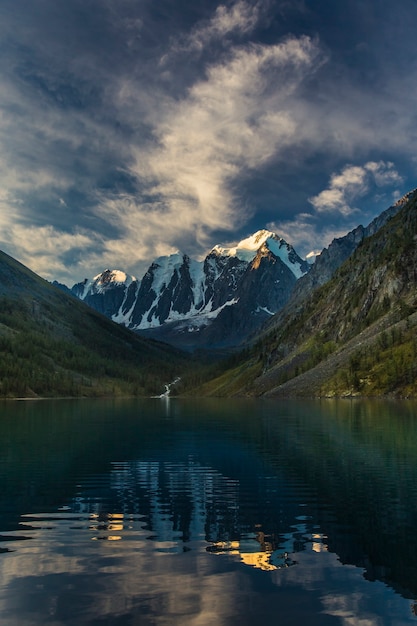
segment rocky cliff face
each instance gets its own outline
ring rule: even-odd
[[[90,281],[86,279],[82,282],[74,285],[71,290],[72,294],[96,310],[110,318],[114,321],[119,321],[113,317],[123,311],[128,310],[129,304],[132,303],[139,286],[138,282],[134,277],[130,276],[119,270],[111,270],[107,269]]]
[[[156,259],[140,281],[117,270],[107,270],[93,279],[76,285],[72,289],[73,294],[114,320],[141,334],[190,348],[201,347],[228,347],[240,344],[246,336],[282,307],[288,299],[297,280],[309,270],[309,265],[298,256],[294,249],[276,234],[263,230],[242,241],[235,247],[226,249],[216,245],[201,263],[181,253]]]
[[[303,261],[292,247],[277,235],[266,230],[259,231],[231,248],[215,246],[202,262],[196,261],[181,253],[156,259],[140,281],[118,270],[106,270],[91,280],[73,286],[72,293],[100,312],[142,335],[162,340],[184,348],[225,348],[237,346],[243,343],[264,325],[265,332],[282,324],[283,316],[294,315],[317,288],[329,281],[336,271],[366,239],[378,232],[407,202],[414,192],[410,192],[365,227],[360,225],[345,236],[334,240],[317,258],[312,267]]]
[[[393,217],[397,214],[406,203],[415,191],[411,191],[393,205],[384,211],[378,216],[366,227],[360,225],[343,237],[334,239],[328,248],[324,248],[320,255],[318,255],[310,271],[299,280],[292,296],[292,301],[297,302],[303,300],[317,287],[326,283],[332,277],[334,273],[350,256],[365,239],[373,235]]]
[[[416,336],[417,322],[417,191],[413,190],[400,205],[395,214],[361,243],[327,283],[317,288],[295,306],[292,300],[277,314],[273,323],[257,337],[254,361],[254,377],[250,383],[252,392],[277,396],[352,395],[417,394]],[[249,379],[247,375],[241,390],[246,392]]]

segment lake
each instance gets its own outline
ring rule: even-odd
[[[169,399],[137,400],[75,400],[2,402],[0,406],[0,626],[59,625],[283,625],[358,626],[417,624],[417,403],[405,401],[318,400],[314,401],[208,400]]]

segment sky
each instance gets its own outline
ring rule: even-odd
[[[140,278],[154,259],[179,250],[199,260],[216,244],[230,245],[265,227],[284,237],[302,257],[319,250],[361,223],[365,225],[402,195],[417,186],[417,3],[413,0],[224,0],[0,0],[0,248],[45,278],[71,284],[107,269],[121,269]]]

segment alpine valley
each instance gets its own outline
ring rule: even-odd
[[[172,394],[218,396],[250,395],[257,396],[417,396],[417,190],[413,190],[365,227],[360,226],[328,245],[310,266],[279,236],[263,229],[232,247],[215,246],[203,261],[196,261],[181,253],[155,260],[140,281],[119,270],[109,270],[70,289],[48,283],[7,255],[0,253],[0,395],[7,397],[25,396],[142,395],[162,394],[167,384]]]
[[[146,337],[152,337],[184,349],[226,350],[243,345],[269,320],[290,301],[301,298],[329,280],[335,271],[352,253],[363,240],[378,231],[402,206],[404,199],[385,211],[367,227],[359,226],[345,236],[334,240],[328,249],[324,249],[313,265],[301,259],[293,247],[278,235],[267,230],[261,230],[229,249],[216,244],[203,261],[197,261],[182,253],[158,258],[151,265],[141,281],[121,271],[107,269],[93,278],[74,285],[70,291],[90,306],[113,320]]]
[[[375,396],[416,397],[417,390],[417,190],[413,190],[366,228],[359,227],[324,250],[308,274],[300,279],[286,305],[264,325],[238,363],[230,366],[229,370],[201,385],[197,393],[220,396],[247,395],[277,397],[330,397]]]

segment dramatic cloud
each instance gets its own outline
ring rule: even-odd
[[[156,144],[148,149],[137,150],[136,162],[130,171],[142,184],[148,200],[146,204],[140,203],[133,197],[116,198],[98,205],[97,210],[108,219],[125,226],[124,237],[133,238],[141,248],[154,239],[156,234],[168,245],[173,245],[181,229],[184,238],[195,239],[200,245],[207,245],[212,232],[218,229],[232,230],[254,209],[244,205],[234,190],[234,182],[247,171],[261,168],[269,159],[285,152],[297,133],[297,124],[291,114],[291,99],[306,74],[312,71],[320,53],[314,41],[304,37],[272,46],[252,45],[248,48],[238,48],[222,63],[210,66],[204,79],[196,82],[181,101],[174,103],[163,113],[159,109],[154,129]]]
[[[263,14],[265,2],[261,2],[249,3],[244,0],[238,0],[237,2],[228,7],[222,4],[217,7],[212,18],[198,25],[187,35],[178,41],[173,43],[171,53],[186,52],[195,52],[202,51],[211,41],[219,41],[224,45],[224,39],[227,35],[232,34],[244,35],[249,33],[254,29],[258,22],[260,15]]]
[[[58,230],[51,226],[33,227],[35,226],[26,227],[19,225],[13,225],[10,230],[10,236],[19,252],[19,260],[29,267],[35,264],[40,274],[51,278],[58,274],[68,279],[72,276],[73,268],[77,266],[77,253],[79,262],[84,262],[85,250],[89,250],[94,240],[94,234],[90,232],[76,232],[72,234]],[[62,266],[70,253],[72,269],[67,272],[63,271]]]
[[[240,0],[228,7],[222,4],[219,5],[211,19],[199,24],[190,32],[172,44],[171,54],[182,52],[201,52],[211,41],[220,41],[229,34],[243,35],[251,32],[258,22],[259,16],[262,10],[260,2],[250,4],[244,0]],[[163,61],[167,62],[167,57],[163,57]]]
[[[371,212],[367,213],[352,205],[357,201],[370,193],[378,198],[383,188],[401,185],[404,181],[391,162],[377,162],[371,161],[359,166],[346,165],[340,172],[331,175],[328,188],[308,200],[315,211],[296,214],[292,219],[270,222],[267,227],[278,232],[302,254],[306,257],[313,249],[316,253],[330,244],[333,239],[343,236],[349,231],[361,223],[369,223],[374,216]],[[400,195],[398,191],[394,191],[389,195],[381,194],[380,200],[386,202],[384,208],[388,208],[389,204],[397,199]],[[333,215],[331,223],[323,224],[322,215]]]
[[[417,129],[413,104],[417,99],[417,71],[411,61],[417,53],[412,25],[417,9],[411,0],[384,3],[378,12],[356,0],[339,4],[294,2],[283,0],[240,0],[215,3],[203,0],[182,7],[172,0],[130,2],[68,0],[58,11],[55,0],[34,3],[27,0],[4,0],[0,5],[0,93],[0,247],[49,279],[78,280],[110,266],[140,275],[157,255],[180,249],[197,257],[215,244],[243,237],[272,223],[293,243],[303,240],[303,250],[317,249],[330,233],[340,233],[386,208],[394,192],[403,193],[415,186]]]
[[[389,163],[381,162],[369,162],[362,166],[353,166],[349,165],[344,167],[340,174],[333,174],[330,179],[329,187],[308,200],[318,212],[337,212],[347,216],[358,210],[351,206],[354,201],[363,196],[368,192],[371,184],[373,183],[380,187],[387,185],[397,185],[403,182],[402,178],[396,170],[393,163]]]

